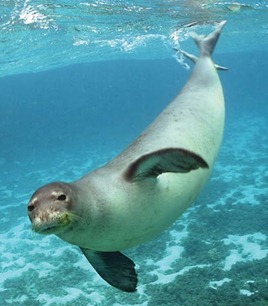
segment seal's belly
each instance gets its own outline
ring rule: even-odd
[[[146,189],[147,195],[139,202],[140,194],[144,191],[140,188],[135,189],[136,197],[134,195],[131,205],[131,209],[127,214],[128,217],[123,228],[128,228],[128,232],[124,231],[121,231],[121,236],[118,240],[118,244],[121,244],[124,240],[124,245],[120,246],[124,249],[143,243],[150,240],[159,234],[177,220],[180,215],[190,206],[197,196],[207,180],[209,175],[209,171],[203,170],[199,170],[195,172],[187,174],[169,174],[167,173],[159,176],[157,184],[148,194],[148,188]]]
[[[112,195],[108,196],[110,200],[104,210],[105,214],[98,216],[98,223],[94,224],[88,222],[85,226],[74,228],[61,234],[60,238],[70,243],[89,249],[101,251],[114,251],[123,250],[143,243],[155,237],[174,222],[191,204],[196,197],[207,180],[210,171],[200,169],[187,174],[182,174],[166,173],[159,176],[156,183],[153,181],[149,181],[144,184],[135,183],[130,187],[126,188],[126,192],[122,194],[122,186],[120,186],[121,190],[117,193],[115,188]]]

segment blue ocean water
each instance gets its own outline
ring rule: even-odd
[[[0,163],[1,167],[0,186],[0,305],[166,305],[171,306],[248,305],[261,306],[268,305],[268,227],[268,105],[267,73],[268,69],[268,9],[266,1],[235,3],[228,2],[172,1],[88,1],[76,3],[69,1],[1,1],[0,27],[1,49],[0,62],[0,132]],[[34,190],[46,183],[57,180],[72,181],[108,161],[126,147],[161,111],[177,94],[190,75],[192,68],[185,68],[187,61],[175,61],[173,47],[181,47],[190,52],[197,52],[188,36],[189,31],[205,32],[212,29],[214,22],[224,18],[228,21],[214,54],[216,63],[228,67],[229,71],[220,73],[226,100],[226,123],[224,141],[211,178],[205,189],[190,209],[173,225],[155,240],[125,252],[135,261],[139,275],[138,292],[131,294],[121,293],[101,280],[76,248],[54,237],[34,234],[27,216],[27,203]],[[198,24],[190,26],[196,20]]]

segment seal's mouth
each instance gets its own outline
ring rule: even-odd
[[[46,235],[51,234],[56,234],[61,232],[65,230],[72,223],[72,219],[70,214],[66,212],[62,213],[57,213],[53,213],[39,216],[39,217],[36,216],[32,221],[32,229],[37,233]]]
[[[38,233],[41,234],[47,235],[52,234],[54,234],[58,232],[62,231],[63,227],[62,225],[50,225],[44,224],[44,225],[36,227],[33,226],[33,230]]]

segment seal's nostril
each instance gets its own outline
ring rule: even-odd
[[[34,205],[29,205],[28,208],[29,213],[30,212],[34,210]]]

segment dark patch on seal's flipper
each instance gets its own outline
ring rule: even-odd
[[[186,173],[199,168],[210,168],[206,162],[203,158],[198,155],[194,153],[184,149],[174,148],[168,148],[166,149],[162,149],[142,156],[132,163],[128,168],[125,174],[125,179],[128,181],[135,181],[142,180],[148,178],[155,178],[159,175],[163,173],[171,172],[176,173]]]
[[[104,252],[94,251],[79,247],[89,262],[100,276],[111,285],[123,291],[130,292],[136,291],[137,281],[138,283],[137,275],[135,269],[135,263],[130,259],[121,253],[119,252]]]

